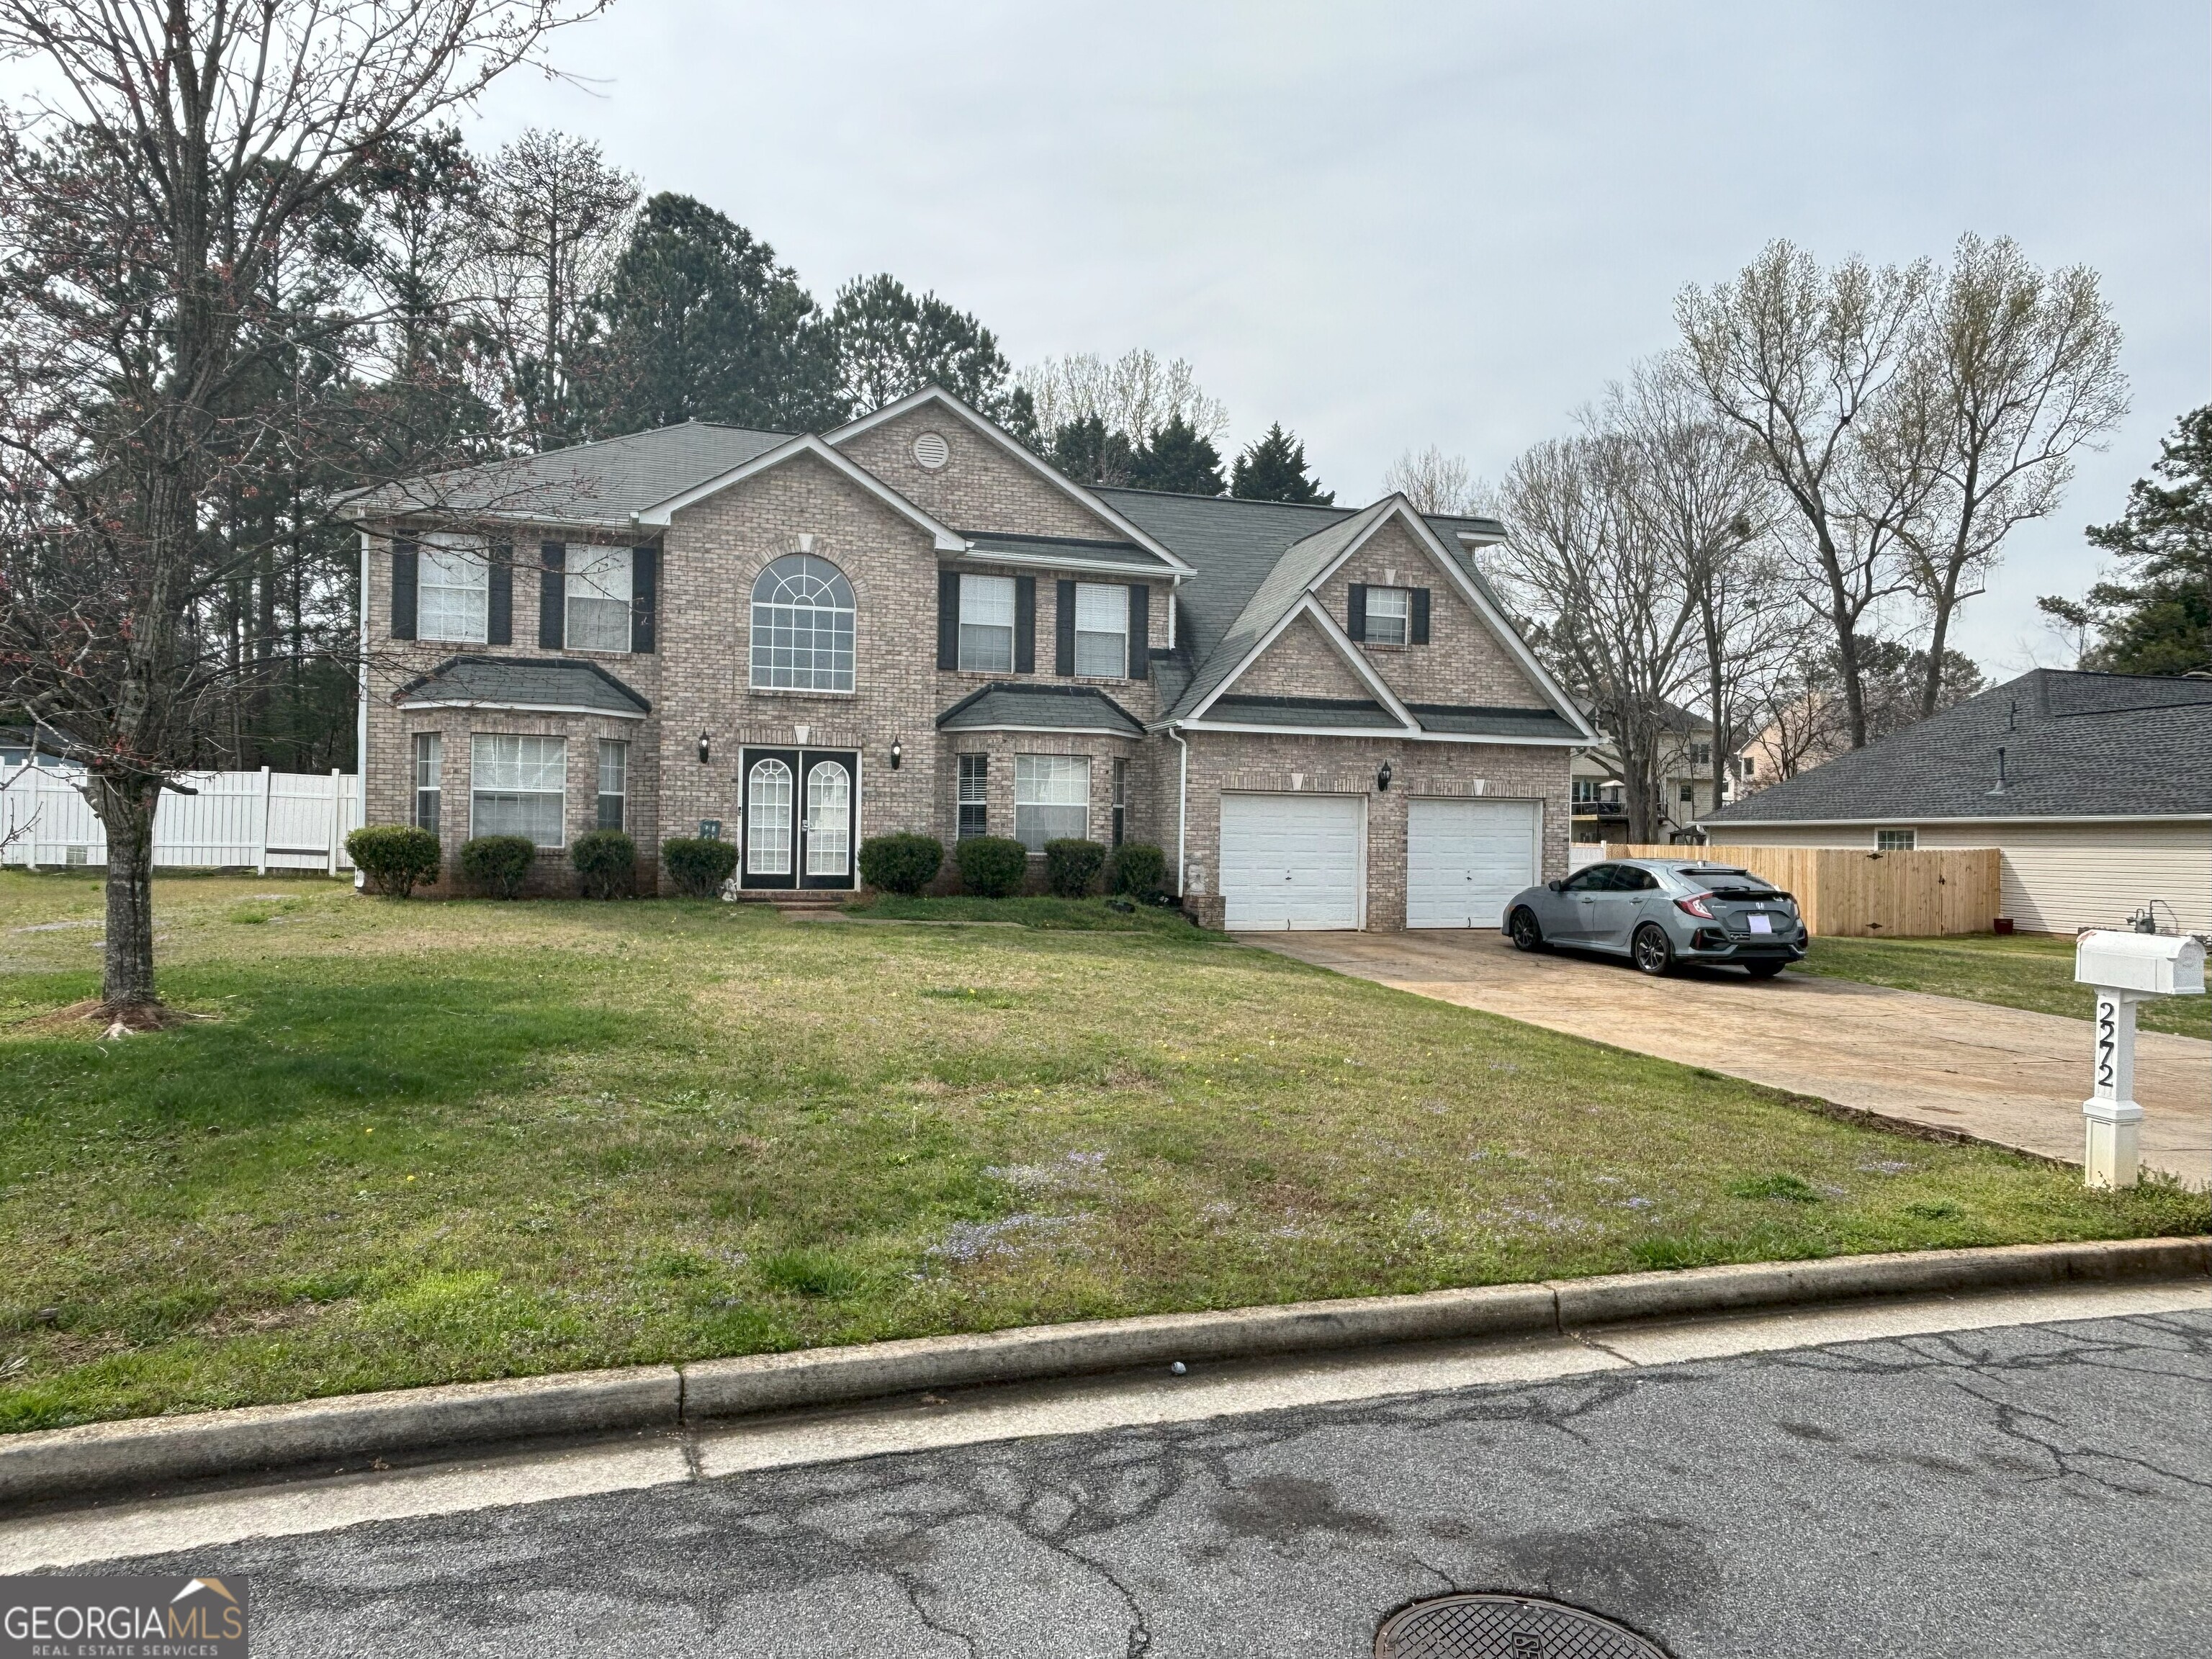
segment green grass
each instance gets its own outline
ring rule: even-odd
[[[1886,939],[1815,938],[1808,960],[1791,970],[2088,1020],[2094,1013],[2090,990],[2074,981],[2074,945],[2072,939],[2038,936],[1981,934],[1937,938]],[[2139,1005],[2137,1018],[2142,1030],[2212,1038],[2212,997],[2155,998]]]
[[[908,897],[884,894],[844,908],[846,914],[867,920],[947,922],[998,922],[1041,929],[1097,932],[1138,932],[1194,936],[1197,930],[1178,908],[1139,905],[1126,912],[1112,908],[1104,898],[1065,899],[1041,895],[996,900],[963,896]]]
[[[2031,1159],[1905,1139],[1821,1115],[1772,1091],[1337,977],[1152,916],[1125,930],[836,926],[720,903],[389,903],[331,884],[250,878],[161,882],[156,890],[165,994],[210,1019],[115,1042],[25,1021],[94,992],[97,925],[100,897],[88,878],[7,873],[0,893],[0,1427],[16,1429],[381,1388],[1102,1316],[1835,1252],[2195,1231],[2208,1224],[2205,1200],[2166,1188],[2099,1195]]]

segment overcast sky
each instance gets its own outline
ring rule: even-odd
[[[488,144],[536,124],[589,135],[652,189],[692,192],[764,236],[823,299],[849,276],[885,269],[980,314],[1018,365],[1048,354],[1145,347],[1189,358],[1244,441],[1278,417],[1299,433],[1323,482],[1363,501],[1400,450],[1435,441],[1492,477],[1638,356],[1669,344],[1675,291],[1729,276],[1777,234],[1829,257],[1942,255],[1962,230],[2013,234],[2039,263],[2095,265],[2125,331],[2136,413],[2105,455],[2088,457],[2058,518],[2018,532],[1990,595],[1968,607],[1962,644],[1993,670],[2063,659],[2033,610],[2036,593],[2081,591],[2094,568],[2080,526],[2113,517],[2173,418],[2212,392],[2212,225],[2206,181],[2212,29],[2203,0],[1962,4],[737,4],[729,0],[624,0],[558,44],[557,61],[597,84],[588,92],[518,76],[494,89],[471,137]]]

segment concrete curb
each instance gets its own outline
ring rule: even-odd
[[[2212,1237],[2000,1247],[1753,1264],[1049,1326],[726,1359],[404,1390],[0,1436],[0,1503],[17,1503],[422,1451],[561,1435],[679,1429],[689,1424],[943,1389],[1085,1376],[1188,1361],[1218,1361],[1496,1336],[1568,1334],[1610,1325],[1863,1299],[2079,1283],[2212,1277]]]

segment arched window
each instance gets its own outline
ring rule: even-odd
[[[848,582],[834,565],[812,555],[793,554],[774,561],[761,572],[753,589],[750,644],[750,685],[757,689],[851,692],[854,688],[854,598]]]

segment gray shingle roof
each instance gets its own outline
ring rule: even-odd
[[[1401,732],[1405,728],[1382,705],[1371,700],[1224,695],[1208,710],[1208,718],[1241,725],[1277,726],[1285,728],[1323,727]]]
[[[1135,717],[1097,687],[994,683],[969,695],[939,715],[935,725],[947,730],[1033,729],[1107,731],[1131,736],[1142,736],[1144,726]]]
[[[618,715],[641,716],[651,712],[649,701],[594,663],[583,660],[513,658],[472,654],[456,656],[403,685],[393,696],[394,703],[461,703],[495,708],[538,708],[589,710]]]
[[[1167,571],[1172,568],[1153,553],[1133,543],[1013,534],[962,530],[961,533],[975,544],[976,556],[985,557],[994,552],[1047,560],[1076,559],[1089,562],[1101,562],[1128,566],[1133,570]]]
[[[1424,729],[1431,732],[1516,738],[1541,737],[1571,738],[1579,736],[1572,724],[1553,710],[1513,707],[1472,706],[1410,703],[1406,706],[1416,716]]]
[[[1750,795],[1710,817],[1717,824],[1777,822],[1872,821],[1902,823],[1948,818],[2212,814],[2212,682],[2037,670],[1871,744]],[[2004,748],[2005,787],[1996,793],[1998,748]]]
[[[788,435],[695,422],[380,487],[352,498],[348,510],[361,514],[422,512],[489,515],[550,522],[628,526],[631,517],[790,441]]]

